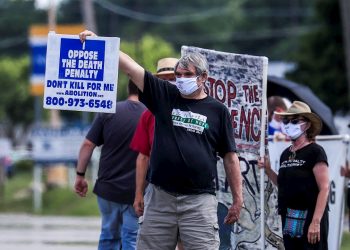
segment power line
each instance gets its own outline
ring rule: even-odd
[[[223,16],[228,14],[232,14],[232,10],[229,6],[215,7],[200,12],[196,11],[195,14],[177,15],[156,15],[144,13],[132,10],[110,2],[107,0],[94,0],[95,3],[99,5],[103,8],[116,14],[140,21],[157,23],[170,24],[183,23],[208,19],[208,18],[218,16]],[[313,12],[312,8],[297,8],[289,9],[277,8],[271,9],[269,8],[253,9],[247,8],[249,9],[241,9],[250,17],[287,17],[308,16],[312,16]]]
[[[0,42],[0,49],[5,49],[13,47],[21,44],[26,42],[27,40],[28,39],[24,36],[20,37],[16,37],[4,39],[3,38]]]
[[[94,0],[95,3],[108,10],[116,14],[141,21],[148,22],[168,24],[183,23],[202,20],[212,17],[220,15],[226,15],[232,11],[227,6],[215,8],[193,14],[179,15],[170,15],[162,16],[144,13],[131,10],[115,4],[110,2],[106,0]]]
[[[276,38],[291,37],[296,37],[305,34],[309,33],[317,28],[319,26],[305,26],[303,27],[291,27],[279,29],[263,30],[247,32],[248,31],[240,32],[228,32],[214,33],[201,35],[197,34],[187,35],[172,36],[172,35],[164,37],[167,41],[176,42],[195,43],[212,42],[243,41],[252,41],[268,39]]]

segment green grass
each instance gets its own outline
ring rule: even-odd
[[[99,214],[96,197],[90,190],[86,198],[82,198],[75,194],[72,188],[61,188],[58,187],[47,189],[42,193],[42,211],[38,214],[53,215],[91,216],[98,216]],[[34,213],[33,208],[32,173],[29,171],[22,171],[15,174],[14,177],[6,181],[3,192],[0,192],[0,212],[23,213]],[[93,189],[91,183],[89,186],[89,190]]]
[[[348,232],[344,232],[342,237],[342,241],[340,250],[349,250],[350,248],[350,233]]]

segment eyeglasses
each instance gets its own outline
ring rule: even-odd
[[[304,119],[296,118],[288,118],[290,119],[286,118],[283,118],[282,120],[283,124],[287,125],[289,123],[294,124],[294,125],[299,123],[301,121],[305,121]]]

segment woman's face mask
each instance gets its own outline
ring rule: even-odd
[[[282,123],[282,132],[289,136],[292,140],[294,140],[296,139],[304,133],[304,132],[301,127],[306,122],[301,123],[293,124],[290,122],[287,124]]]
[[[188,78],[184,77],[176,77],[176,85],[181,94],[186,95],[190,95],[196,91],[199,87],[197,84],[197,78],[199,77],[192,77]]]

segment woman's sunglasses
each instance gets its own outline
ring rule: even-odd
[[[301,121],[305,121],[304,119],[296,118],[283,118],[282,120],[283,124],[287,125],[289,123],[294,124],[294,125],[299,123]]]

